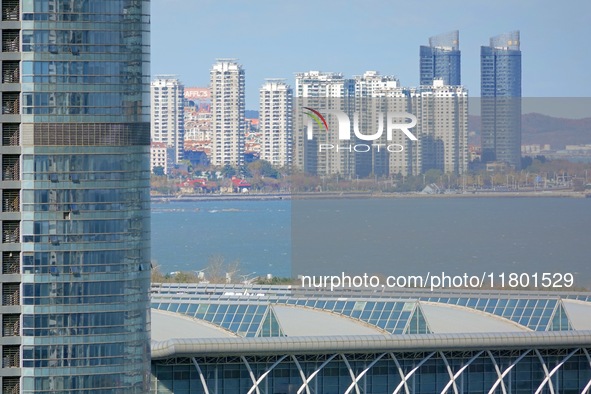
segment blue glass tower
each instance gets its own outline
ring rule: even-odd
[[[150,256],[149,241],[149,0],[2,0],[2,114],[1,179],[2,271],[2,305],[0,309],[4,334],[0,341],[3,360],[1,375],[3,392],[44,393],[145,393],[149,387],[150,344],[149,311]]]
[[[452,85],[456,86],[461,85],[461,53],[459,49],[459,33],[457,30],[429,38],[429,46],[420,46],[420,85],[432,85],[434,79],[442,79],[445,85]]]
[[[519,30],[490,38],[490,46],[481,46],[481,118],[482,126],[481,130],[482,162],[488,162],[496,161],[508,164],[518,170],[521,164],[521,62],[520,39]]]

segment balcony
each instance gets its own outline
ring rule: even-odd
[[[4,283],[2,287],[2,306],[16,306],[20,305],[20,283]]]
[[[2,380],[2,393],[7,394],[20,394],[20,378],[18,377],[4,377]]]
[[[20,191],[16,189],[5,189],[2,194],[2,212],[20,212]]]
[[[19,21],[19,0],[2,0],[2,21]]]
[[[20,47],[19,30],[2,30],[2,52],[20,52]]]
[[[2,221],[2,243],[20,243],[20,221]]]
[[[20,93],[10,93],[6,92],[2,94],[2,114],[7,115],[15,115],[20,114]]]
[[[20,274],[20,252],[2,252],[2,274]]]
[[[3,337],[20,336],[20,314],[2,314],[2,325],[3,329],[2,334]]]
[[[20,131],[19,124],[11,123],[4,123],[2,127],[2,146],[19,146],[20,142],[20,137],[19,139]]]
[[[3,346],[2,351],[2,368],[20,368],[20,346]]]
[[[2,83],[20,83],[20,78],[19,61],[3,61],[2,64]]]
[[[20,159],[19,155],[3,155],[2,160],[2,181],[11,181],[20,180]]]

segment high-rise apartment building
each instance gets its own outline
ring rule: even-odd
[[[380,139],[372,142],[378,144],[398,146],[400,151],[373,150],[374,161],[372,169],[375,175],[418,175],[432,169],[437,169],[445,173],[462,174],[467,170],[468,156],[467,124],[468,120],[468,92],[464,87],[444,85],[443,80],[435,80],[431,85],[418,88],[401,87],[397,82],[379,85],[372,93],[372,100],[356,98],[356,110],[360,115],[359,129],[369,129],[371,124],[377,123],[374,114],[378,111],[384,114],[406,113],[414,115],[417,119],[416,125],[410,130],[417,139],[416,141],[410,140],[403,132],[392,132],[392,140],[386,140],[385,132]],[[358,164],[362,162],[364,153],[359,153],[356,159]],[[365,116],[369,121],[361,121]],[[360,103],[366,103],[365,109]],[[358,78],[358,83],[364,83]]]
[[[459,33],[457,30],[429,38],[429,46],[420,46],[420,86],[432,86],[433,80],[438,79],[443,80],[444,85],[448,85],[457,86],[461,85],[461,53],[459,49]]]
[[[401,82],[394,76],[386,75],[382,75],[377,71],[366,71],[363,75],[354,77],[354,91],[355,97],[374,97],[379,96],[381,91],[399,87]]]
[[[211,156],[210,161],[212,165],[222,166],[227,164],[237,166],[244,164],[245,124],[245,72],[242,66],[234,59],[218,59],[210,71],[211,95],[212,129]]]
[[[184,86],[175,76],[159,75],[151,82],[151,142],[164,143],[170,151],[171,164],[176,164],[182,160],[184,156]]]
[[[185,87],[185,108],[184,117],[185,139],[189,144],[210,142],[211,138],[211,96],[209,88],[197,87]]]
[[[431,87],[423,86],[415,93],[416,97],[413,101],[413,111],[418,117],[417,130],[420,135],[421,155],[421,172],[424,173],[431,169],[436,169],[446,173],[462,175],[467,171],[468,163],[468,92],[464,87],[445,85],[442,80],[435,80]]]
[[[457,174],[463,174],[467,171],[468,159],[468,135],[467,131],[468,113],[468,97],[467,90],[460,86],[453,86],[443,85],[441,81],[435,81],[435,85],[418,88],[399,87],[387,89],[381,92],[382,96],[381,108],[390,113],[401,113],[406,112],[417,117],[417,125],[410,130],[417,137],[417,141],[412,141],[401,132],[393,133],[391,141],[381,143],[396,144],[404,149],[399,152],[389,152],[386,157],[388,168],[385,174],[410,176],[422,174],[431,169],[437,169],[444,173]]]
[[[259,124],[259,128],[261,136],[261,145],[260,158],[267,161],[276,166],[287,167],[291,167],[292,161],[292,108],[293,92],[290,86],[286,84],[283,80],[275,80],[271,79],[266,81],[260,89]]]
[[[467,170],[468,158],[467,138],[468,94],[464,87],[445,85],[443,79],[435,79],[431,84],[415,88],[401,87],[399,82],[394,76],[384,76],[375,71],[369,71],[350,80],[344,79],[341,74],[326,74],[315,72],[298,74],[296,78],[297,97],[295,111],[296,125],[294,139],[296,143],[296,167],[308,173],[323,176],[338,175],[346,178],[397,175],[418,175],[432,169],[438,169],[445,173],[463,174]],[[408,124],[412,120],[406,115],[414,115],[417,123],[409,130],[417,140],[412,139],[399,128],[388,130],[389,124]],[[317,110],[326,122],[326,126],[310,120],[312,110]],[[345,124],[337,120],[338,115],[334,110],[343,115],[349,126],[349,130],[340,130]],[[339,137],[342,131],[347,140]]]
[[[399,81],[396,77],[382,75],[376,71],[367,71],[363,75],[354,77],[354,105],[355,112],[359,115],[357,123],[358,129],[363,133],[367,133],[371,130],[375,129],[375,125],[379,123],[381,117],[382,127],[384,122],[384,111],[387,99],[384,99],[384,92],[397,89],[400,85]],[[375,147],[371,150],[367,152],[355,152],[355,176],[362,178],[370,176],[383,176],[388,174],[388,159],[390,152],[384,148],[388,143],[385,132],[379,139],[372,141],[372,144],[381,144],[384,146],[379,150]]]
[[[308,107],[320,111],[333,109],[350,112],[352,103],[351,99],[354,95],[354,80],[344,78],[342,74],[329,72],[311,71],[296,74],[296,95],[294,112],[295,116],[294,139],[294,167],[306,173],[320,176],[335,175],[350,177],[355,174],[355,158],[354,152],[336,152],[318,149],[322,145],[339,145],[338,132],[338,126],[334,116],[326,117],[328,127],[324,130],[317,130],[310,140],[307,135],[309,121],[306,114]]]
[[[482,162],[488,162],[496,161],[506,163],[516,169],[521,167],[521,62],[520,39],[519,30],[490,38],[490,46],[481,46],[481,123]]]
[[[0,383],[3,393],[146,393],[149,389],[150,353],[149,302],[150,269],[149,190],[150,121],[149,112],[149,0],[106,1],[102,0],[69,1],[57,0],[31,1],[1,0],[1,98],[0,193],[1,204],[0,283],[1,291],[0,320],[2,325]]]

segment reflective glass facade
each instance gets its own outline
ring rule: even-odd
[[[482,156],[484,162],[498,161],[507,163],[516,168],[520,169],[521,151],[521,63],[520,36],[518,31],[491,38],[490,45],[481,47],[481,88]]]
[[[448,85],[457,86],[461,85],[461,53],[459,49],[459,31],[454,31],[447,33],[432,37],[429,40],[430,46],[420,46],[420,86],[432,85],[434,79],[442,79],[444,85]]]
[[[3,172],[3,196],[8,188],[18,191],[18,216],[12,215],[19,231],[2,244],[2,250],[19,254],[18,264],[20,331],[20,391],[24,393],[66,392],[87,393],[145,393],[148,387],[150,355],[149,302],[150,261],[149,190],[149,0],[22,0],[18,2],[2,0],[3,10],[15,3],[18,9],[16,20],[3,26],[3,43],[6,36],[4,26],[18,30],[20,39],[13,54],[3,45],[2,66],[15,63],[18,80],[14,112],[2,119],[3,136],[8,124],[16,126],[18,144],[10,148],[2,147],[2,163],[15,156],[17,165]],[[3,227],[11,219],[3,213]]]
[[[243,303],[239,304],[191,304],[169,303],[158,303],[152,304],[155,309],[180,313],[209,322],[244,337],[271,336],[284,336],[278,324],[273,311],[269,305],[259,304],[247,304]]]
[[[190,303],[182,300],[174,300],[167,302],[154,294],[152,298],[152,308],[165,311],[184,314],[214,324],[243,337],[256,337],[285,336],[275,316],[272,304],[287,305],[324,311],[350,318],[380,328],[384,333],[399,334],[418,334],[431,332],[426,321],[423,316],[420,305],[414,301],[408,302],[402,301],[394,302],[371,300],[349,301],[329,299],[272,299],[269,303],[239,302]]]
[[[229,357],[189,357],[154,361],[152,365],[152,394],[239,393],[304,393],[325,394],[348,393],[368,393],[372,394],[397,393],[431,394],[436,393],[468,393],[472,394],[501,393],[523,394],[544,393],[580,394],[590,389],[591,375],[589,349],[582,348],[566,349],[530,349],[482,350],[365,353],[345,354],[337,353],[261,356],[252,355]]]
[[[438,295],[427,293],[395,294],[398,300],[386,299],[371,293],[356,294],[357,299],[345,299],[351,296],[350,292],[333,293],[332,298],[326,296],[320,297],[304,289],[290,290],[262,286],[247,290],[264,296],[257,296],[257,302],[237,300],[235,295],[226,295],[225,292],[240,294],[243,288],[193,284],[159,284],[152,287],[151,307],[156,309],[183,314],[212,323],[245,337],[255,337],[260,330],[259,326],[267,309],[272,309],[274,305],[288,305],[328,312],[350,318],[370,325],[392,334],[421,334],[433,332],[423,314],[421,303],[425,302],[462,307],[500,317],[533,331],[573,331],[573,325],[565,309],[562,299],[572,298],[581,301],[589,301],[589,296],[565,293],[554,296],[544,294],[502,293],[480,294],[467,292]],[[249,329],[239,328],[235,323],[244,325]],[[283,336],[279,334],[270,336]]]
[[[146,184],[150,178],[145,163],[148,147],[76,147],[23,148],[22,193],[22,342],[23,392],[34,392],[47,390],[94,389],[109,387],[126,387],[132,392],[141,392],[145,377],[142,368],[149,360],[149,332],[147,311],[149,276],[149,194]],[[28,368],[33,377],[26,376]]]

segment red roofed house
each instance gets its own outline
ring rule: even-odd
[[[240,179],[236,177],[232,177],[231,181],[232,183],[233,192],[239,193],[237,192],[246,193],[248,192],[250,187],[252,185],[243,179]]]

